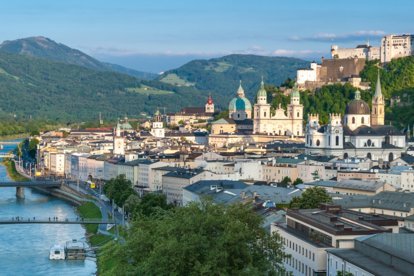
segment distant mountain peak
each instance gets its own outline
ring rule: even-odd
[[[144,79],[151,79],[157,76],[154,74],[142,72],[120,66],[101,62],[90,56],[78,50],[57,42],[49,38],[42,36],[34,36],[30,37],[5,41],[0,44],[0,51],[10,53],[30,56],[68,64],[81,66],[92,69],[104,71],[112,71],[121,73]]]

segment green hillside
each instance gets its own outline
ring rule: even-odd
[[[90,120],[97,117],[100,111],[105,118],[115,118],[126,115],[135,116],[142,112],[153,113],[157,107],[166,107],[167,111],[175,111],[181,107],[204,101],[204,95],[194,89],[180,88],[154,81],[141,81],[133,77],[123,74],[94,70],[79,66],[50,61],[43,59],[26,56],[0,52],[0,116],[4,117],[31,118],[35,119],[46,118],[50,120],[64,122],[76,120]],[[191,97],[187,97],[190,92]]]
[[[414,123],[414,56],[410,56],[393,60],[379,69],[381,80],[382,91],[385,97],[387,103],[386,112],[386,120],[401,128],[405,127],[409,124],[411,129]],[[377,61],[372,62],[368,62],[361,74],[363,80],[371,82],[372,86],[372,91],[375,91],[376,80],[379,66]],[[391,98],[397,99],[398,96],[400,102],[395,101],[391,107]]]
[[[168,71],[157,78],[162,82],[182,87],[193,87],[201,91],[212,94],[220,102],[222,106],[226,106],[227,103],[235,94],[239,84],[239,80],[242,80],[246,94],[249,99],[253,100],[263,76],[266,83],[278,85],[288,78],[295,78],[297,69],[303,67],[308,66],[309,62],[300,59],[284,57],[272,57],[249,55],[230,55],[219,58],[207,60],[194,60],[176,69]]]
[[[142,79],[152,79],[156,78],[157,74],[142,72],[138,71],[118,65],[101,62],[82,52],[76,49],[74,49],[45,37],[39,36],[35,37],[24,38],[10,41],[4,41],[0,46],[0,51],[10,53],[46,59],[51,61],[55,61],[75,65],[81,66],[92,69],[104,71],[111,71],[125,74]]]

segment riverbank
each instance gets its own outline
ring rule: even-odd
[[[114,239],[112,238],[114,237],[105,235],[99,233],[98,228],[99,230],[99,225],[95,224],[91,224],[87,225],[84,225],[87,233],[87,237],[92,247],[96,247],[101,246]],[[102,214],[100,209],[95,203],[91,202],[85,202],[76,208],[76,209],[80,217],[86,219],[102,219]]]
[[[18,182],[25,181],[29,181],[29,179],[23,176],[17,171],[16,166],[14,161],[8,158],[5,158],[2,162],[3,164],[6,168],[6,170],[8,177],[14,181]]]

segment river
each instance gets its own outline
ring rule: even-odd
[[[53,244],[60,243],[73,239],[85,239],[85,231],[81,225],[57,225],[39,224],[15,225],[11,225],[0,225],[0,275],[94,275],[97,269],[96,262],[92,260],[78,261],[49,260],[49,249]],[[0,188],[0,218],[9,218],[18,216],[23,217],[49,217],[57,216],[61,218],[72,217],[77,217],[73,206],[59,199],[38,193],[29,189],[25,189],[25,199],[21,200],[17,200],[15,196],[16,188]],[[5,167],[0,165],[0,181],[11,181],[7,175]],[[0,152],[7,152],[13,149],[14,145],[7,145]]]

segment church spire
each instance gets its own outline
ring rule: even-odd
[[[375,92],[372,99],[371,120],[371,125],[384,125],[385,117],[385,108],[384,97],[383,97],[381,89],[380,74],[379,69],[378,71],[377,80]]]
[[[239,88],[238,89],[237,94],[239,97],[243,97],[245,96],[243,87],[242,86],[242,81],[240,80]]]
[[[377,80],[375,92],[374,97],[382,97],[382,92],[380,80],[380,74],[378,69],[378,71]]]

